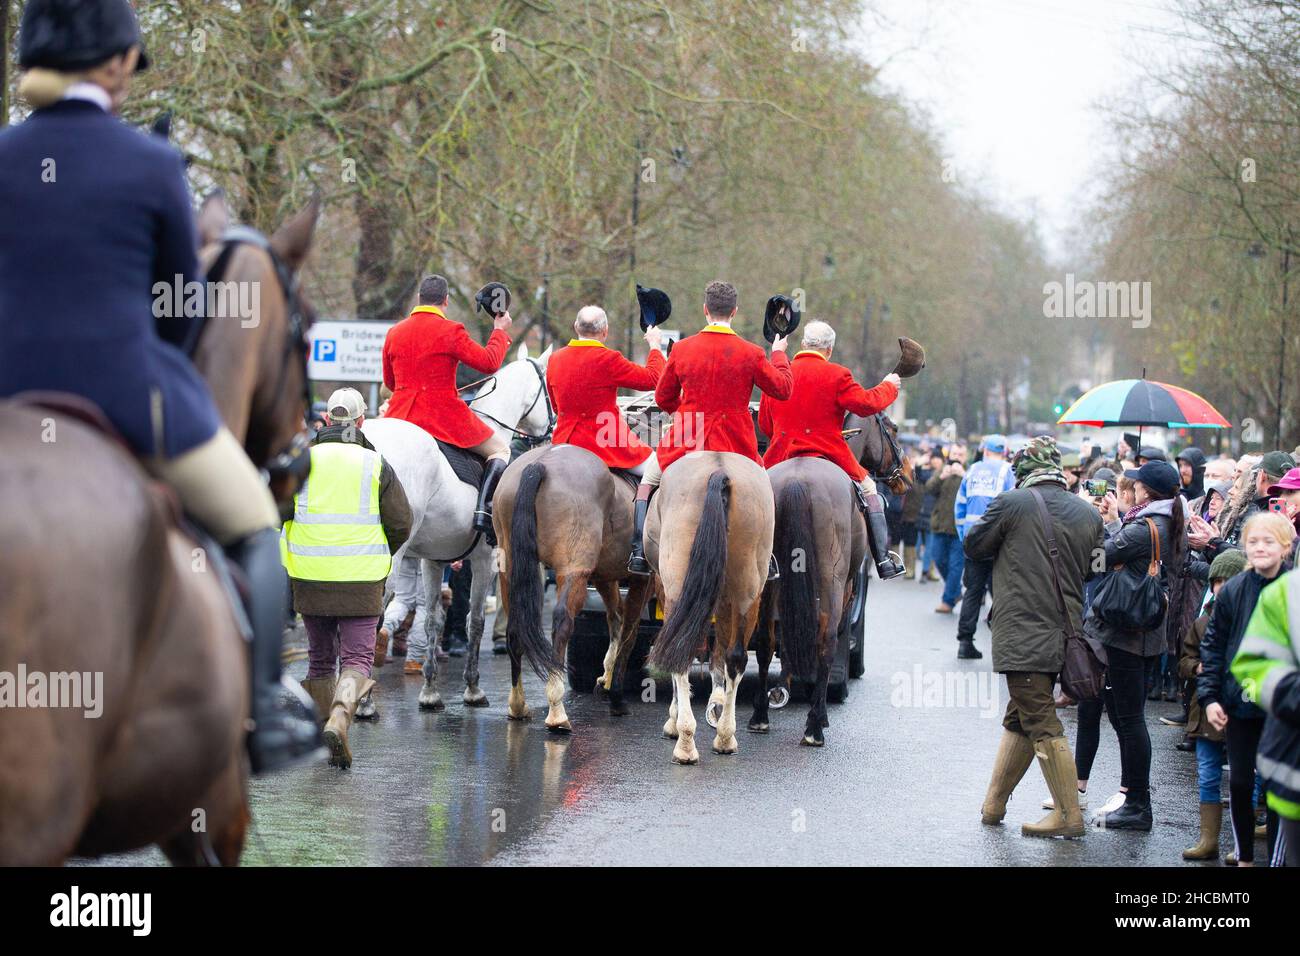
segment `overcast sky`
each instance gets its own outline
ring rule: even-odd
[[[1197,49],[1181,20],[1170,11],[1166,0],[872,0],[887,24],[871,17],[864,21],[858,42],[871,61],[882,65],[882,81],[928,112],[954,163],[959,180],[994,198],[1008,211],[1036,217],[1050,253],[1067,263],[1072,259],[1070,233],[1114,141],[1097,106],[1108,97],[1127,94],[1153,66]]]

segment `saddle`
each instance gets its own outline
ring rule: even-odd
[[[633,488],[634,495],[640,484],[641,479],[638,475],[623,469],[610,468],[609,471],[614,478],[622,480],[626,482]]]
[[[10,400],[20,406],[45,409],[74,419],[98,432],[115,444],[124,449],[134,458],[138,457],[122,435],[107,417],[98,405],[83,396],[59,391],[31,390],[16,394]]]
[[[228,598],[239,628],[246,639],[251,639],[251,626],[244,611],[248,585],[237,565],[230,561],[221,545],[191,516],[183,511],[178,497],[171,487],[151,476],[141,468],[141,475],[150,494],[159,505],[168,526],[176,529],[202,550]],[[71,418],[99,433],[126,452],[134,461],[140,458],[98,405],[83,396],[59,391],[25,391],[12,397],[12,401],[21,406],[43,409]]]
[[[477,489],[481,485],[485,464],[484,458],[470,451],[445,442],[440,439],[436,439],[441,450],[459,480]]]

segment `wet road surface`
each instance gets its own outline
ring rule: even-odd
[[[243,861],[245,865],[609,864],[1186,865],[1181,850],[1195,842],[1198,816],[1194,756],[1173,750],[1182,730],[1161,725],[1156,718],[1177,713],[1177,704],[1148,702],[1155,826],[1150,834],[1090,830],[1082,841],[1024,839],[1018,825],[1043,815],[1038,802],[1049,794],[1040,772],[1033,766],[1012,798],[1004,827],[981,826],[979,810],[996,750],[1006,691],[991,669],[987,625],[977,635],[983,661],[956,660],[955,617],[933,613],[941,585],[900,580],[873,583],[867,607],[867,674],[851,682],[848,702],[832,706],[824,749],[799,746],[807,706],[798,700],[771,712],[771,734],[749,734],[750,681],[742,685],[738,713],[739,756],[723,757],[710,751],[713,732],[702,718],[708,683],[698,686],[694,704],[701,764],[684,768],[670,763],[672,743],[660,735],[671,693],[661,684],[654,704],[630,696],[632,715],[615,719],[590,693],[569,693],[566,705],[575,733],[560,737],[545,730],[542,684],[527,673],[526,689],[534,720],[516,723],[505,716],[510,665],[484,641],[482,685],[492,704],[483,710],[461,704],[460,658],[443,663],[440,680],[447,711],[428,715],[415,706],[420,678],[405,676],[392,660],[377,672],[379,721],[354,725],[350,772],[322,765],[297,768],[252,782],[253,827]],[[1089,794],[1095,808],[1118,788],[1119,766],[1115,735],[1105,721]],[[165,862],[156,849],[101,860],[113,864],[146,865]],[[1061,711],[1073,746],[1074,712]],[[306,664],[298,661],[290,671],[300,677]]]

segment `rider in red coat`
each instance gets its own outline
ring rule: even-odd
[[[903,567],[892,558],[888,550],[889,537],[883,502],[863,466],[857,461],[842,434],[845,414],[849,412],[864,416],[872,416],[888,407],[898,396],[901,378],[892,372],[877,386],[868,390],[859,385],[848,368],[830,361],[835,339],[835,331],[826,322],[808,322],[803,331],[803,348],[793,359],[794,388],[788,400],[780,401],[765,395],[760,401],[759,426],[771,440],[763,461],[768,468],[795,456],[822,457],[840,466],[860,488],[860,498],[864,502],[871,547],[879,576],[884,579],[903,573]]]
[[[643,368],[603,344],[608,336],[608,319],[603,309],[593,305],[580,310],[574,325],[577,336],[550,358],[547,369],[547,385],[557,417],[552,440],[554,444],[571,444],[592,451],[609,467],[641,474],[652,450],[630,432],[616,401],[619,388],[646,390],[654,388],[665,366],[665,358],[659,349],[660,329],[652,325],[644,335],[650,351]]]
[[[509,463],[510,447],[474,414],[456,390],[456,372],[460,362],[489,375],[499,369],[511,342],[508,332],[512,320],[507,310],[496,317],[486,348],[475,343],[461,323],[447,319],[448,285],[445,277],[434,275],[423,278],[419,290],[419,304],[409,317],[390,329],[384,343],[382,359],[384,385],[393,392],[386,414],[421,426],[439,440],[487,458],[474,517],[474,529],[491,533],[491,498],[501,474]]]
[[[649,574],[650,568],[644,557],[642,535],[650,496],[661,480],[663,470],[688,453],[699,450],[724,451],[742,454],[761,464],[749,404],[754,386],[777,399],[789,398],[794,381],[785,351],[785,337],[778,336],[773,343],[770,363],[761,348],[742,339],[730,326],[736,312],[736,289],[729,283],[713,281],[705,290],[704,313],[709,323],[700,333],[677,343],[655,390],[656,401],[661,409],[674,415],[659,444],[655,461],[648,462],[637,496],[633,548],[628,570],[635,574]]]

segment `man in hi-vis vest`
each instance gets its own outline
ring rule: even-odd
[[[412,517],[407,497],[392,468],[360,432],[366,409],[361,394],[350,387],[336,390],[328,401],[326,425],[311,443],[309,476],[292,503],[292,514],[286,513],[281,542],[283,561],[292,583],[294,610],[302,614],[309,640],[309,669],[304,685],[320,712],[328,715],[324,729],[332,766],[350,767],[352,758],[347,734],[359,704],[372,691],[375,636],[392,555],[404,544],[411,530]]]

